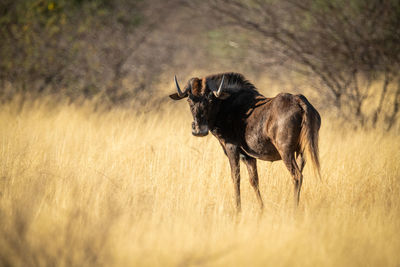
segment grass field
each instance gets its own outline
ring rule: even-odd
[[[315,177],[310,166],[306,166],[302,193],[298,210],[293,212],[293,187],[290,176],[281,161],[272,163],[259,162],[260,186],[265,205],[264,213],[260,212],[245,169],[242,164],[242,214],[236,216],[228,162],[213,135],[198,139],[191,135],[191,117],[187,105],[165,105],[161,110],[142,114],[126,110],[95,111],[89,103],[80,107],[64,104],[56,106],[47,101],[16,103],[4,104],[0,110],[0,266],[400,266],[400,139],[398,135],[376,131],[356,131],[340,127],[335,123],[323,118],[320,134],[320,153],[322,168],[322,182]]]

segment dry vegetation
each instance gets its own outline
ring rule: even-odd
[[[90,0],[1,0],[0,8],[0,266],[400,266],[400,75],[400,2],[389,0],[250,1],[236,0],[194,1],[180,0]],[[289,173],[281,162],[259,162],[260,187],[265,205],[264,214],[260,212],[244,166],[242,170],[242,214],[236,215],[229,165],[215,137],[196,138],[191,135],[191,116],[186,103],[166,102],[167,95],[160,87],[172,89],[172,78],[175,73],[183,84],[192,76],[201,76],[224,71],[241,72],[260,88],[267,88],[269,97],[280,91],[303,92],[323,116],[320,137],[322,181],[318,180],[307,165],[299,209],[293,210],[293,187]]]
[[[365,132],[339,128],[325,118],[320,135],[322,171],[323,182],[314,177],[310,167],[306,167],[300,208],[293,213],[292,185],[289,174],[281,162],[258,164],[261,190],[266,206],[264,213],[260,213],[244,168],[242,168],[243,213],[236,217],[228,163],[216,139],[211,136],[200,138],[191,137],[190,126],[191,118],[185,103],[173,106],[165,105],[161,110],[142,114],[128,110],[94,111],[92,104],[79,106],[64,104],[58,106],[43,100],[21,103],[16,100],[1,107],[0,117],[0,265],[5,266],[267,266],[399,266],[400,240],[398,236],[400,228],[400,141],[397,135],[375,131]]]

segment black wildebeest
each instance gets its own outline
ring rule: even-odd
[[[169,95],[172,99],[179,100],[187,97],[193,118],[192,127],[192,134],[196,136],[205,136],[210,131],[217,138],[229,160],[234,185],[237,210],[241,210],[240,191],[240,158],[244,161],[247,167],[251,184],[254,189],[261,208],[263,207],[263,203],[259,188],[256,159],[271,161],[282,160],[293,177],[295,200],[298,206],[303,177],[302,173],[305,163],[304,154],[307,150],[315,169],[319,172],[318,141],[318,133],[321,122],[320,115],[303,95],[294,95],[282,92],[273,98],[267,98],[260,94],[254,86],[239,73],[225,73],[199,78],[190,79],[182,92],[175,76],[176,93]]]

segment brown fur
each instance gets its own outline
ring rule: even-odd
[[[191,86],[191,90],[192,94],[199,97],[203,94],[201,80],[197,78],[194,78],[192,81]]]
[[[241,205],[240,196],[240,158],[245,162],[250,176],[250,182],[255,191],[259,203],[262,208],[263,204],[258,185],[258,177],[256,163],[256,159],[271,161],[282,160],[293,177],[295,198],[297,204],[299,203],[300,193],[303,177],[302,173],[305,163],[304,152],[308,153],[315,168],[319,175],[318,140],[318,133],[321,122],[320,115],[303,95],[294,95],[282,93],[273,98],[266,98],[258,92],[254,85],[245,79],[243,75],[236,73],[225,73],[200,78],[191,78],[192,82],[185,95],[170,94],[170,98],[177,100],[187,96],[194,120],[192,124],[192,133],[196,136],[204,136],[210,131],[218,140],[229,160],[231,168],[231,174],[234,184],[237,207],[239,211]],[[220,86],[223,76],[224,80],[222,94],[216,97],[213,92]],[[201,89],[198,87],[201,80]]]

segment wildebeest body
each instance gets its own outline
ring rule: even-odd
[[[320,127],[320,115],[304,96],[282,93],[273,98],[267,98],[260,94],[253,85],[246,80],[241,74],[233,73],[226,73],[206,77],[201,79],[197,78],[192,78],[182,93],[177,82],[178,93],[169,96],[176,100],[187,97],[190,105],[193,117],[192,131],[195,136],[205,136],[209,130],[218,139],[229,159],[235,188],[236,204],[240,211],[240,172],[239,157],[244,161],[248,169],[251,183],[255,190],[258,199],[261,206],[263,205],[258,186],[258,177],[256,165],[256,159],[271,161],[283,160],[293,178],[295,189],[295,196],[298,204],[303,176],[302,171],[305,163],[304,152],[308,150],[315,167],[319,170],[318,149],[318,131]]]

